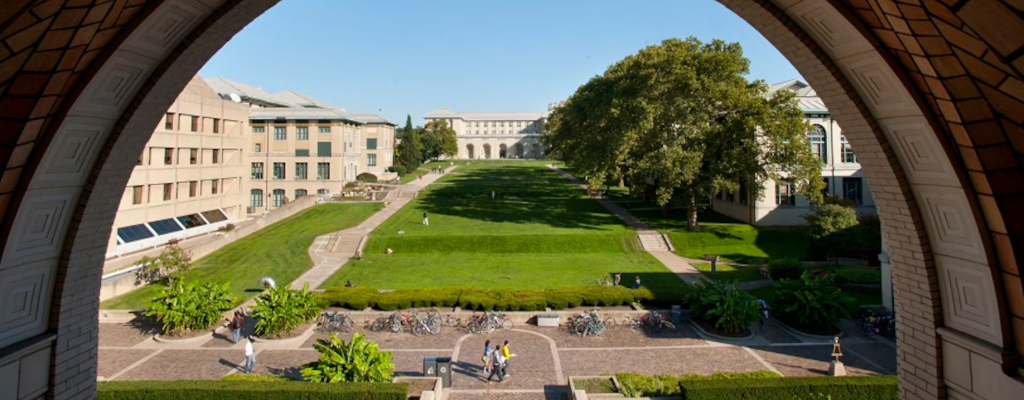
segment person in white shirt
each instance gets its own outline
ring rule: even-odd
[[[248,373],[255,371],[255,361],[252,338],[248,338],[246,342],[245,349],[245,372]]]
[[[492,383],[491,382],[491,378],[496,375],[499,377],[499,382],[503,382],[504,379],[502,371],[506,361],[506,359],[503,354],[502,347],[503,346],[499,345],[491,351],[491,363],[492,361],[491,371],[487,379],[488,384]]]

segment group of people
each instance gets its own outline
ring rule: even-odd
[[[446,172],[444,168],[439,167],[435,167],[430,169],[430,172],[433,173],[444,175]]]
[[[614,286],[618,286],[621,282],[622,277],[622,273],[621,272],[614,274]],[[641,287],[641,279],[639,275],[638,274],[635,278],[635,284],[632,289],[637,289]]]
[[[510,360],[517,355],[511,352],[508,339],[501,344],[491,347],[491,340],[486,340],[484,352],[482,359],[483,365],[483,372],[489,374],[487,380],[488,384],[492,383],[492,378],[497,374],[499,382],[503,382],[505,378],[509,378],[509,368]]]

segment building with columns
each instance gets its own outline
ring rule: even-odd
[[[549,111],[535,112],[461,112],[443,108],[424,115],[426,122],[438,120],[446,121],[455,130],[459,149],[457,159],[482,159],[521,158],[538,159],[544,157],[545,152],[540,139]]]
[[[826,183],[826,195],[847,199],[857,203],[857,214],[876,213],[874,200],[857,156],[842,130],[813,88],[801,80],[793,79],[769,86],[769,96],[781,90],[790,90],[796,93],[798,103],[812,129],[808,132],[812,153],[821,158],[823,165],[821,174]],[[813,211],[809,200],[796,194],[789,182],[764,182],[763,195],[759,200],[750,195],[745,185],[741,185],[737,192],[722,191],[711,199],[711,209],[752,225],[765,226],[789,226],[806,224],[804,217]]]

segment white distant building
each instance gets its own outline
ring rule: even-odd
[[[465,159],[529,158],[534,159],[543,158],[545,153],[540,139],[549,111],[531,112],[459,112],[443,108],[423,116],[427,122],[438,120],[444,121],[455,130],[459,149],[456,158]]]
[[[875,213],[874,201],[855,153],[823,102],[809,85],[796,79],[770,85],[769,96],[783,89],[795,92],[806,121],[813,126],[808,133],[813,153],[821,158],[824,164],[821,174],[826,183],[825,194],[855,201],[858,214]],[[767,181],[764,188],[762,200],[751,199],[745,184],[736,192],[721,191],[711,201],[711,208],[715,211],[754,225],[767,226],[789,226],[806,224],[804,216],[811,212],[810,204],[807,199],[794,193],[791,185],[787,182]]]

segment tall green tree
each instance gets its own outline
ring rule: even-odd
[[[444,121],[436,120],[427,123],[422,132],[420,139],[423,145],[423,160],[438,159],[442,156],[453,156],[457,154],[458,149],[457,145],[456,132]]]
[[[551,113],[542,141],[550,148],[549,155],[566,162],[588,177],[592,187],[602,185],[611,178],[623,177],[637,195],[653,188],[658,204],[666,208],[674,197],[687,203],[689,228],[698,228],[697,213],[712,195],[724,189],[735,191],[744,182],[752,198],[762,198],[764,182],[789,180],[798,193],[818,202],[824,183],[820,178],[821,161],[812,155],[806,133],[809,128],[792,92],[782,91],[769,97],[764,81],[747,82],[750,61],[743,57],[740,45],[719,40],[703,43],[695,38],[669,39],[644,49],[611,66],[602,76],[595,77],[579,88],[564,104]]]
[[[406,167],[409,173],[413,173],[421,164],[423,159],[422,154],[422,145],[417,128],[411,128],[405,135],[401,143],[396,150],[399,155],[398,159],[401,164]]]

